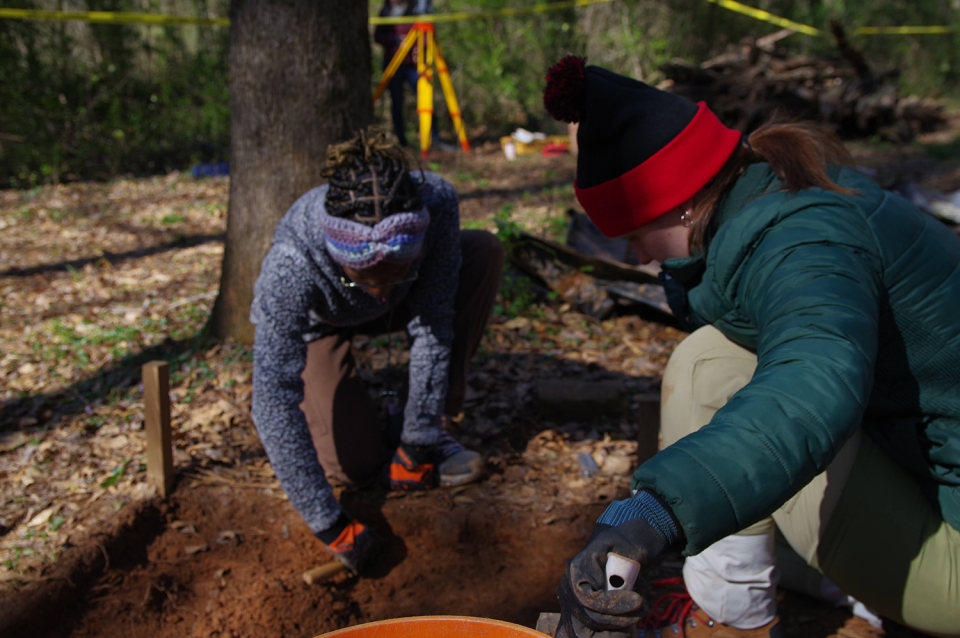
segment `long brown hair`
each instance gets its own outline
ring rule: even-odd
[[[793,192],[813,187],[844,194],[856,194],[855,190],[839,186],[827,174],[828,165],[852,165],[853,158],[840,140],[831,132],[813,123],[773,121],[760,126],[746,138],[748,143],[740,145],[718,173],[693,199],[690,250],[704,252],[708,226],[721,201],[747,166],[758,161],[767,163],[783,184],[785,191]]]

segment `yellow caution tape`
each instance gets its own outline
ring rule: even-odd
[[[734,0],[706,0],[729,10],[766,22],[802,33],[814,36],[821,35],[821,31],[811,26],[783,18],[772,14],[766,11],[761,10],[748,6]]]
[[[203,18],[144,13],[91,11],[87,12],[72,12],[12,9],[0,8],[0,18],[27,20],[56,21],[80,21],[96,23],[129,24],[172,25],[226,26],[230,23],[228,18]]]
[[[27,20],[52,21],[80,21],[98,23],[168,25],[229,26],[229,18],[202,18],[146,13],[93,11],[89,12],[72,12],[14,9],[0,8],[0,18]],[[544,3],[522,8],[509,8],[496,11],[480,12],[464,12],[392,17],[371,17],[369,23],[374,25],[389,24],[410,24],[418,22],[438,23],[525,15],[611,2],[615,0],[567,0],[559,2]]]
[[[812,36],[824,35],[824,32],[811,26],[780,17],[765,11],[748,6],[734,0],[706,0],[729,10],[766,22]],[[854,30],[855,35],[883,35],[888,34],[911,35],[923,35],[948,34],[956,32],[956,28],[945,26],[903,26],[899,27],[860,27]]]
[[[893,34],[916,35],[931,35],[948,34],[956,32],[955,28],[944,26],[903,26],[901,27],[860,27],[854,30],[854,33],[858,35],[880,35]]]
[[[10,19],[52,21],[80,21],[96,23],[170,25],[229,26],[229,18],[205,18],[146,13],[94,11],[86,12],[70,12],[0,8],[0,19]],[[385,17],[371,17],[368,22],[373,25],[408,24],[419,22],[439,23],[526,15],[611,2],[615,0],[565,0],[556,2],[543,3],[521,8],[510,8],[485,12],[460,12],[411,16]],[[813,36],[823,35],[822,31],[814,27],[787,19],[733,0],[706,0],[725,9],[784,28]],[[902,26],[898,27],[861,27],[854,30],[855,35],[930,35],[949,34],[957,32],[956,28],[945,26]]]
[[[411,16],[383,17],[371,17],[369,23],[375,25],[387,25],[421,23],[438,23],[460,21],[475,19],[486,19],[498,17],[510,17],[528,14],[532,14],[564,9],[588,6],[595,4],[611,2],[615,0],[567,0],[558,2],[545,3],[519,8],[508,8],[496,11],[480,12],[459,12],[439,14],[430,14]]]

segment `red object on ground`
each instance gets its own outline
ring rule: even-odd
[[[566,154],[570,152],[569,144],[553,143],[548,143],[543,148],[541,152],[543,157],[553,157]]]

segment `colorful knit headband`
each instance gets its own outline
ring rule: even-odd
[[[323,209],[320,214],[320,224],[325,236],[327,251],[333,259],[343,266],[358,270],[368,268],[384,260],[395,262],[408,262],[414,260],[420,253],[426,230],[430,221],[429,212],[424,208],[418,211],[397,213],[389,216],[373,226],[365,225],[349,219],[331,216]]]

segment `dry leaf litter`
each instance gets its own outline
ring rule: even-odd
[[[62,549],[82,542],[118,512],[155,496],[146,482],[140,365],[151,357],[170,360],[174,461],[182,485],[227,485],[284,498],[249,419],[251,351],[235,344],[205,342],[199,335],[213,302],[218,285],[228,190],[227,179],[193,180],[183,174],[120,180],[105,184],[83,183],[0,193],[0,371],[3,375],[0,450],[0,578],[9,588],[41,578]],[[551,423],[539,418],[533,382],[544,377],[619,378],[626,392],[647,390],[681,334],[628,316],[601,323],[552,303],[533,303],[519,316],[496,315],[471,374],[469,402],[463,419],[454,426],[459,437],[490,454],[491,481],[456,495],[459,500],[494,499],[525,508],[544,507],[543,524],[550,524],[551,503],[578,503],[609,499],[626,489],[636,447],[632,439],[636,421],[629,412],[590,423]],[[461,193],[464,227],[496,229],[493,215],[505,209],[520,227],[546,236],[562,237],[565,210],[573,204],[571,158],[526,158],[507,167],[494,149],[426,168],[443,173]],[[387,363],[386,338],[357,338],[358,358],[374,395],[380,389]],[[583,478],[577,459],[580,452],[592,453],[600,470],[596,477]],[[405,375],[406,354],[397,347],[403,335],[395,335],[392,365]],[[206,542],[189,547],[194,553],[205,551]]]

